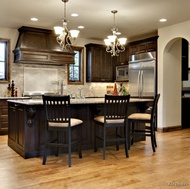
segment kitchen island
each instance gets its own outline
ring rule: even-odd
[[[8,100],[8,145],[19,154],[24,158],[29,158],[41,156],[43,155],[43,151],[45,138],[45,132],[46,127],[45,122],[45,113],[43,105],[42,99],[24,99],[20,100]],[[86,98],[82,99],[71,99],[71,116],[83,120],[82,137],[83,144],[82,145],[82,149],[93,149],[94,143],[93,135],[94,129],[93,117],[96,115],[99,115],[103,113],[104,98]],[[139,111],[144,112],[150,102],[154,101],[151,99],[147,99],[131,98],[130,101],[128,114]],[[49,151],[50,155],[52,152],[50,149]],[[52,135],[47,136],[52,138]]]

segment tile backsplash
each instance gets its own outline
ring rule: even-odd
[[[52,93],[53,92],[59,94],[72,95],[76,97],[83,96],[81,97],[88,96],[103,96],[106,94],[107,90],[107,85],[114,85],[114,83],[84,83],[84,85],[68,85],[67,82],[67,66],[55,67],[57,66],[37,65],[16,64],[12,64],[11,70],[12,68],[11,80],[14,80],[15,85],[15,89],[16,87],[18,91],[18,96],[23,96],[23,93],[31,92],[33,93],[44,92],[48,92]],[[7,84],[1,84],[0,91],[0,96],[3,97],[7,96]],[[61,91],[61,83],[63,87],[63,91]],[[127,89],[127,83],[123,84],[125,85]],[[117,85],[119,88],[119,83]]]

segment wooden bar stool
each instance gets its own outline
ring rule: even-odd
[[[131,95],[123,96],[119,96],[105,95],[104,111],[104,115],[95,117],[94,120],[95,124],[94,139],[94,150],[96,153],[97,149],[97,139],[103,141],[103,159],[105,160],[106,143],[109,142],[116,142],[116,149],[119,150],[119,142],[122,141],[125,143],[125,149],[126,157],[130,157],[128,155],[128,146],[127,141],[128,143],[126,130],[127,122],[127,113],[130,96]],[[107,136],[107,129],[111,129],[109,128],[116,128],[114,136]],[[103,131],[103,136],[98,132],[98,128],[101,127]],[[119,134],[119,128],[123,129],[123,134]]]
[[[46,165],[47,150],[48,146],[57,148],[56,155],[57,157],[59,153],[59,148],[67,147],[68,149],[68,166],[71,167],[71,154],[72,150],[71,148],[73,144],[78,143],[78,150],[79,158],[82,158],[81,146],[82,140],[82,127],[83,121],[79,119],[70,117],[70,97],[69,95],[65,96],[44,96],[43,94],[43,103],[45,108],[46,122],[46,128],[47,126],[46,133],[45,146],[42,165]],[[71,136],[73,129],[77,129],[78,137],[77,139],[73,140],[72,140]],[[55,139],[49,140],[48,137],[48,133],[53,131],[55,135],[56,133],[56,137],[53,138]],[[65,132],[66,134],[64,139],[63,135]]]
[[[134,138],[136,136],[149,136],[151,137],[151,141],[152,147],[153,152],[155,152],[155,147],[157,147],[155,130],[156,128],[157,107],[158,102],[160,95],[161,94],[157,94],[154,99],[153,105],[150,113],[134,113],[128,116],[128,141],[129,148],[130,150],[130,145],[133,144]],[[144,123],[145,125],[145,129],[143,130],[137,129],[135,128],[135,124],[137,124],[138,123]]]

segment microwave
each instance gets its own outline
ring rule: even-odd
[[[121,66],[116,66],[116,81],[128,81],[128,65],[123,65]]]

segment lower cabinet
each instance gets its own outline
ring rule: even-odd
[[[0,100],[0,135],[5,134],[9,133],[8,132],[8,105],[7,100],[3,99],[4,100]]]
[[[19,154],[24,158],[28,158],[42,156],[45,142],[45,132],[46,128],[45,117],[45,113],[43,105],[24,105],[11,102],[8,102],[8,128],[9,126],[8,134],[8,145]],[[93,148],[93,122],[92,122],[94,115],[99,112],[97,104],[92,105],[84,104],[75,104],[71,106],[71,116],[76,118],[83,119],[82,135],[82,139],[83,143],[82,148],[85,149]],[[51,139],[54,134],[50,134],[47,136]],[[53,154],[53,150],[49,149],[49,154]],[[72,137],[74,138],[76,137],[76,133],[73,133]],[[64,137],[67,139],[67,136]]]
[[[25,124],[24,107],[21,105],[14,104],[9,106],[9,114],[8,121],[9,125],[8,136],[8,144],[12,146],[17,149],[16,151],[21,155],[23,155],[25,141],[25,137],[24,132],[25,134],[25,129],[24,122]]]

